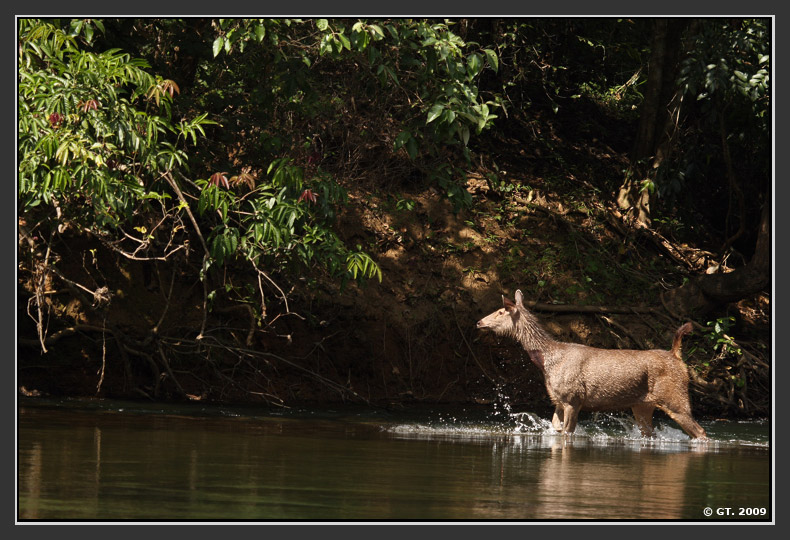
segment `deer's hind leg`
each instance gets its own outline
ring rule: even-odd
[[[706,432],[693,418],[690,411],[690,407],[679,410],[672,410],[667,407],[661,407],[667,414],[671,418],[693,439],[707,439]]]

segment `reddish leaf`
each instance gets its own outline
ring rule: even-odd
[[[227,177],[224,175],[228,174],[224,172],[216,172],[210,178],[208,182],[218,187],[222,184],[227,189],[229,189],[229,183]]]
[[[161,88],[164,93],[169,93],[170,96],[173,97],[174,93],[180,93],[180,90],[178,86],[174,81],[167,79],[168,80],[163,80],[161,84]]]
[[[302,193],[298,199],[298,202],[309,201],[314,204],[316,203],[318,195],[313,192],[309,189],[305,189]]]
[[[64,116],[58,113],[53,113],[49,115],[49,121],[51,125],[51,126],[55,127],[61,124],[65,118]]]
[[[87,112],[89,110],[97,110],[99,106],[98,100],[93,99],[78,103],[78,107],[82,109],[83,112]]]
[[[230,178],[230,184],[236,187],[241,184],[246,184],[252,191],[255,187],[255,175],[251,171],[251,167],[247,166],[242,168],[241,172],[238,176],[234,176]]]

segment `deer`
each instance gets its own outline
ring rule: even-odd
[[[553,338],[540,324],[536,316],[525,307],[521,290],[516,290],[514,302],[502,295],[503,307],[478,321],[477,328],[490,330],[497,335],[510,337],[518,341],[531,360],[543,373],[548,394],[555,408],[552,420],[553,428],[564,435],[571,435],[575,430],[580,410],[605,411],[631,409],[642,436],[650,438],[654,434],[652,422],[653,412],[657,408],[663,411],[693,439],[707,440],[706,432],[692,417],[688,388],[689,380],[688,368],[681,357],[681,344],[683,337],[693,329],[692,323],[688,322],[677,329],[670,350],[656,349],[648,350],[602,349],[581,344],[561,342]]]

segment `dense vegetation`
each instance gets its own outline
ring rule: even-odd
[[[772,160],[770,80],[771,21],[750,19],[520,19],[510,20],[198,19],[18,20],[18,163],[20,384],[54,393],[146,396],[267,401],[273,403],[334,397],[368,401],[488,399],[503,388],[524,401],[541,397],[514,389],[529,387],[504,355],[466,331],[475,317],[494,308],[499,292],[530,291],[537,311],[597,317],[567,339],[588,339],[607,346],[669,346],[665,339],[683,319],[694,319],[698,331],[688,350],[700,395],[710,410],[764,415],[769,409]],[[570,332],[560,317],[556,330]]]

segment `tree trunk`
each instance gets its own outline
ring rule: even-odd
[[[662,296],[662,300],[670,312],[677,316],[694,315],[702,315],[724,304],[742,299],[760,292],[770,287],[772,283],[771,250],[771,196],[770,187],[764,201],[754,255],[748,264],[729,273],[706,274],[697,277],[681,287],[668,291]]]
[[[673,138],[681,103],[681,94],[675,89],[676,71],[681,50],[681,37],[686,24],[683,20],[673,19],[656,19],[654,28],[645,98],[640,111],[640,120],[632,153],[629,173],[617,194],[617,204],[623,210],[631,214],[637,223],[643,226],[650,226],[650,191],[645,188],[645,180],[649,181],[658,167],[671,151]]]

